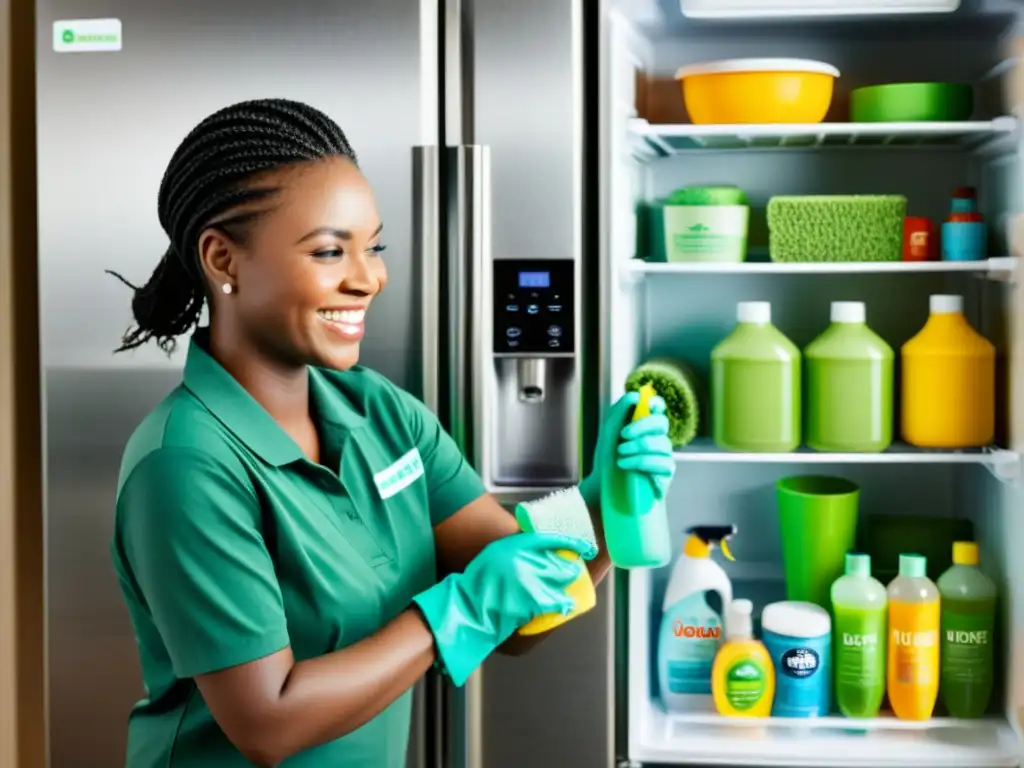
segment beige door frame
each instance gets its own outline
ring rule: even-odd
[[[46,687],[44,645],[42,476],[37,281],[35,137],[35,12],[33,0],[0,0],[0,768],[45,768]]]

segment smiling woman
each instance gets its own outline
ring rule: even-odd
[[[367,310],[388,281],[377,202],[341,129],[307,104],[269,99],[230,106],[201,122],[175,151],[160,187],[158,215],[171,243],[147,284],[134,289],[134,322],[118,352],[153,340],[170,353],[181,335],[192,332],[182,383],[138,427],[125,449],[118,486],[112,556],[137,639],[147,697],[136,706],[129,723],[128,768],[204,766],[398,768],[404,765],[411,712],[410,687],[435,663],[459,686],[492,652],[521,650],[515,630],[542,614],[573,609],[566,590],[583,567],[556,554],[568,549],[588,558],[592,578],[600,580],[609,564],[584,541],[554,534],[520,533],[514,519],[491,496],[425,405],[358,362]],[[670,476],[673,466],[662,403],[653,415],[631,426],[632,446],[621,461],[647,460],[643,471]],[[629,401],[613,412],[603,467],[612,461]],[[594,515],[598,478],[592,475],[581,489]],[[196,329],[204,302],[209,306],[210,326]]]

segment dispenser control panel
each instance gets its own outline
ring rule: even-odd
[[[499,259],[493,262],[494,292],[494,354],[562,355],[575,352],[574,323],[574,261],[570,259],[512,260]]]

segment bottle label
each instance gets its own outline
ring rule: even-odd
[[[703,593],[696,593],[685,598],[672,606],[663,619],[659,639],[659,649],[664,667],[662,671],[662,683],[670,694],[710,694],[712,663],[722,640],[722,623],[720,617],[708,606]]]
[[[812,649],[800,647],[788,650],[783,654],[780,667],[784,675],[796,678],[808,678],[816,673],[820,665],[820,658],[818,653]]]
[[[990,613],[965,613],[949,611],[943,611],[942,618],[940,659],[943,679],[949,682],[968,683],[986,683],[992,678],[992,671],[994,616]]]
[[[755,660],[745,659],[737,662],[728,668],[725,678],[725,696],[731,707],[738,712],[746,711],[757,705],[765,694],[767,676],[764,669]]]
[[[872,613],[863,612],[846,622],[837,616],[836,637],[836,679],[837,685],[865,688],[877,685],[884,680],[886,615],[883,610]]]
[[[891,625],[889,633],[890,678],[897,683],[906,685],[929,686],[937,684],[939,647],[939,601],[930,604],[898,605],[890,604]]]

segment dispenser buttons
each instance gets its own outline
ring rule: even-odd
[[[547,307],[548,311],[552,313],[558,313],[562,311],[562,306],[559,304],[552,304]]]
[[[509,327],[506,331],[507,338],[512,339],[518,338],[522,332],[520,328],[516,327]]]
[[[507,312],[514,313],[519,311],[519,306],[516,304],[509,304],[505,307]]]
[[[561,346],[561,342],[559,339],[553,338],[548,340],[548,346],[552,348],[558,348]]]
[[[562,328],[557,325],[551,325],[548,329],[548,334],[550,337],[557,338],[561,337],[562,333]]]
[[[539,310],[539,306],[535,304],[530,304],[527,308],[527,313],[530,315],[534,315],[538,314]]]

